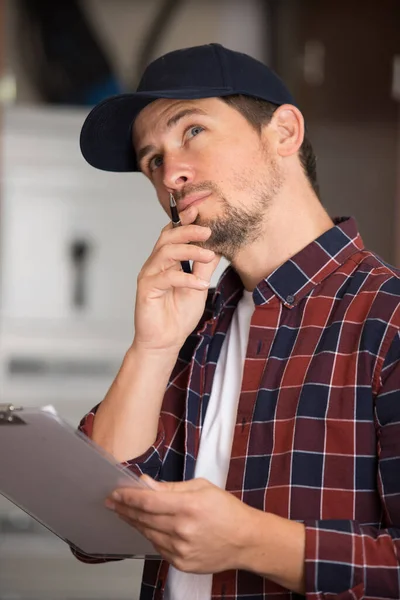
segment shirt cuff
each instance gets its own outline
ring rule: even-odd
[[[400,598],[399,575],[400,569],[397,557],[399,550],[399,530],[379,529],[369,526],[361,526],[357,521],[343,520],[310,520],[304,522],[306,530],[305,564],[306,586],[306,596],[308,600],[360,600],[365,597],[375,597]]]

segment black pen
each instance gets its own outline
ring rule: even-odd
[[[181,223],[178,212],[176,202],[172,193],[170,193],[170,208],[172,224],[173,228],[181,226]],[[186,273],[191,273],[190,261],[181,261],[182,270]]]

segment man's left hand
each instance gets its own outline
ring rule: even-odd
[[[125,488],[116,490],[105,504],[131,525],[140,531],[154,546],[164,559],[181,571],[196,573],[214,573],[231,569],[246,568],[245,556],[249,550],[251,523],[254,518],[254,514],[259,512],[240,501],[231,494],[217,487],[205,479],[194,479],[186,482],[168,483],[157,482],[144,475],[143,480],[151,489]]]

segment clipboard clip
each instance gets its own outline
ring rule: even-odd
[[[0,404],[0,425],[17,425],[26,424],[21,417],[14,413],[17,411],[22,411],[22,408],[17,408],[13,406],[15,405],[9,404]]]

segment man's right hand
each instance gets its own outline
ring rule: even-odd
[[[164,227],[150,256],[138,275],[135,314],[135,336],[133,344],[139,351],[178,353],[184,342],[197,325],[203,313],[211,278],[221,258],[213,252],[200,247],[195,243],[206,242],[212,231],[207,227],[192,224],[198,215],[197,207],[190,206],[180,214],[182,227],[173,228],[171,223]],[[183,273],[180,262],[186,260],[193,260],[193,274]]]
[[[198,323],[204,310],[210,280],[221,258],[201,248],[196,243],[207,241],[211,233],[210,229],[192,224],[198,214],[197,207],[189,207],[179,215],[183,226],[173,229],[171,223],[164,228],[152,252],[139,274],[135,314],[135,337],[132,345],[127,352],[119,371],[104,400],[100,403],[94,420],[91,438],[118,461],[130,460],[145,453],[156,439],[160,412],[167,384],[182,345]],[[183,273],[180,263],[184,260],[194,260],[193,274]],[[207,286],[201,283],[201,279],[206,280]]]

